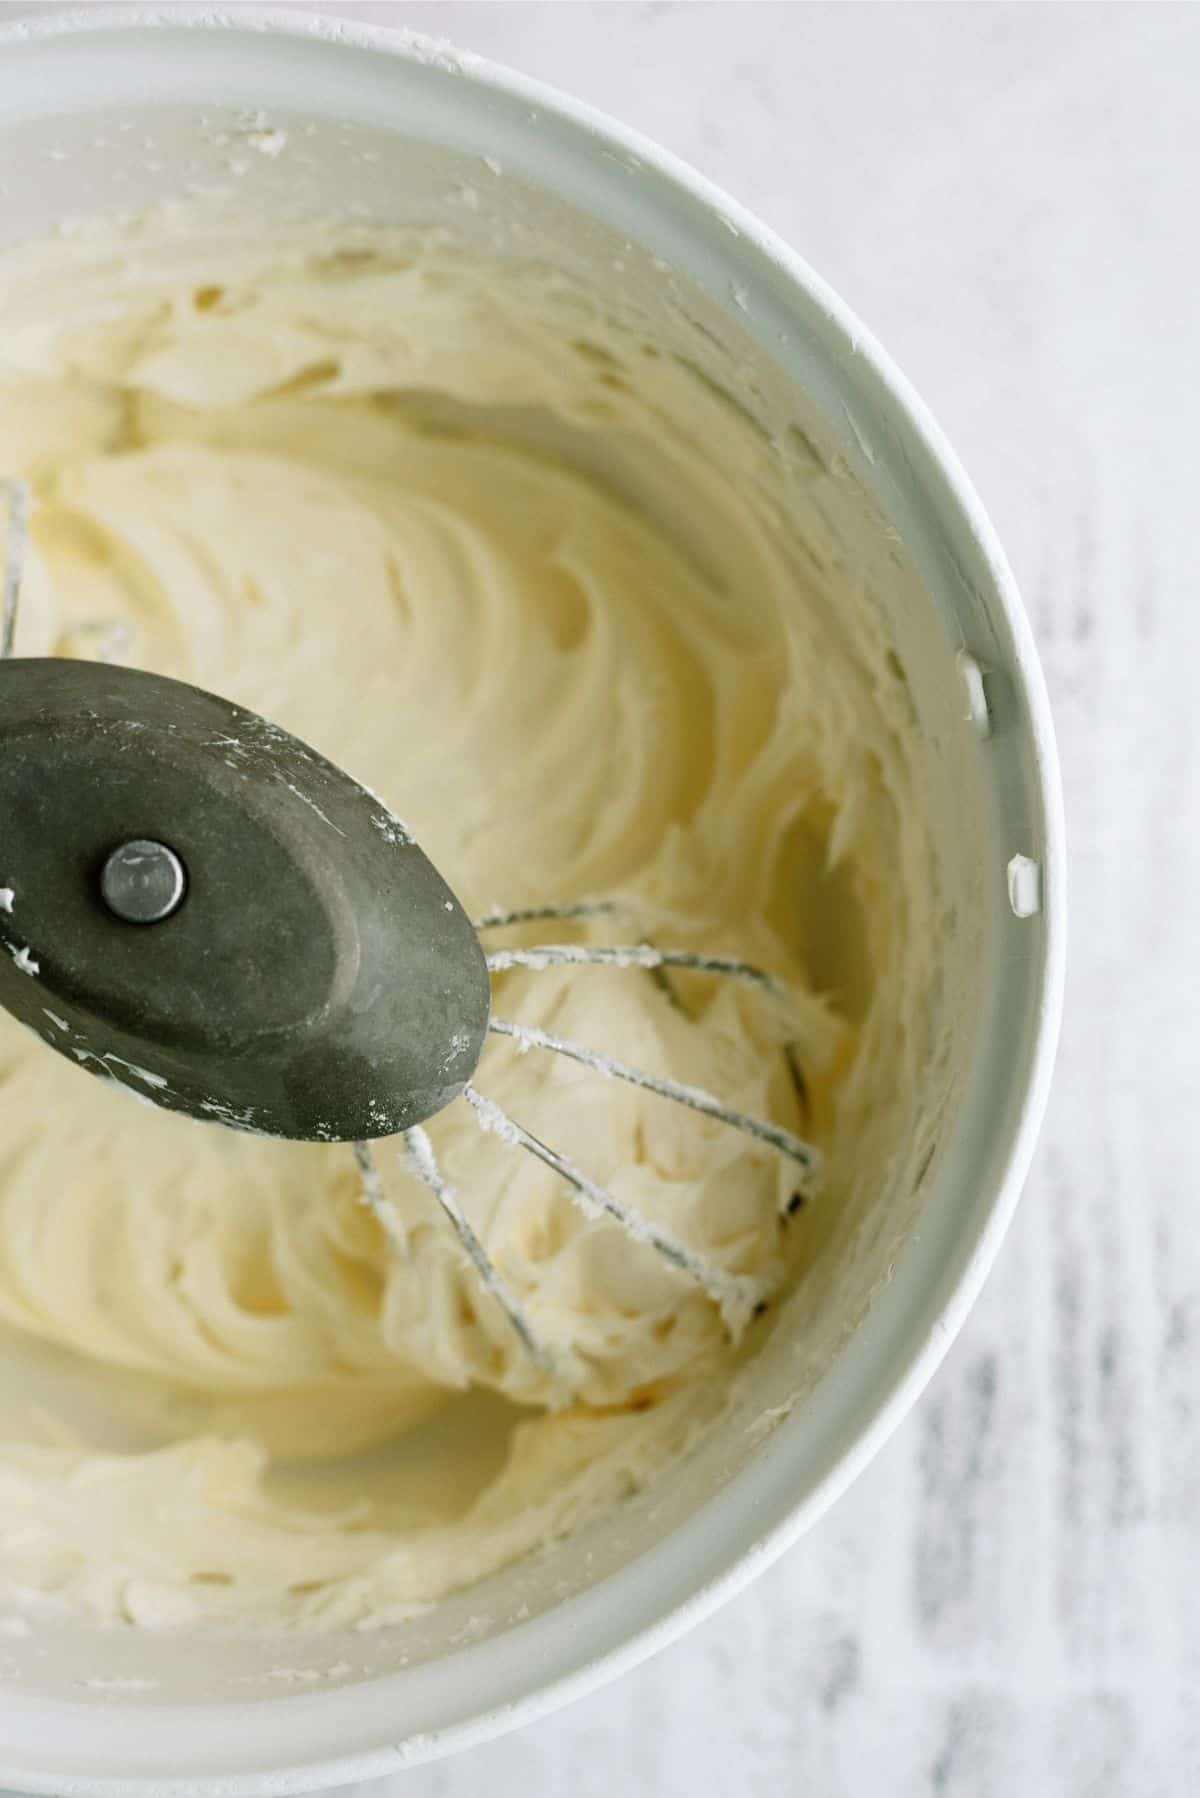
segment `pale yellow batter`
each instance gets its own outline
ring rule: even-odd
[[[731,1103],[816,1135],[825,1152],[824,1206],[855,1163],[871,966],[890,955],[895,919],[879,899],[896,865],[908,773],[899,711],[880,706],[871,644],[849,653],[737,478],[739,429],[688,371],[568,307],[433,256],[298,241],[264,248],[63,246],[0,272],[0,465],[36,483],[36,565],[26,586],[21,650],[116,658],[214,689],[280,723],[380,792],[472,910],[620,892],[642,908],[631,919],[552,927],[549,940],[657,940],[749,956],[787,977],[797,997],[785,1010],[744,989],[691,979],[673,994],[639,971],[514,972],[498,982],[497,1010],[717,1092]],[[362,1207],[350,1152],[257,1140],[148,1109],[66,1064],[0,1016],[0,1319],[89,1395],[64,1421],[37,1398],[9,1402],[0,1422],[0,1575],[138,1624],[223,1620],[285,1628],[382,1620],[486,1573],[616,1501],[670,1459],[712,1417],[737,1346],[705,1294],[611,1224],[583,1217],[552,1173],[480,1132],[461,1101],[430,1126],[446,1176],[557,1365],[549,1377],[532,1364],[396,1145],[380,1144],[379,1167],[408,1239],[401,1254]],[[795,1169],[728,1129],[566,1062],[492,1044],[477,1083],[535,1131],[721,1267],[782,1287],[803,1266],[805,1226],[778,1223]],[[471,1388],[501,1395],[524,1412],[497,1409],[408,1477],[405,1447]],[[890,1011],[866,1029],[879,1055],[897,1056]],[[852,1068],[859,1108],[840,1099],[838,1071]],[[782,1050],[790,1038],[804,1072],[806,1103]],[[544,925],[496,941],[546,941]],[[887,1004],[904,1005],[903,969]]]

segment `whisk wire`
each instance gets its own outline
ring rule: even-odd
[[[430,1138],[421,1126],[412,1126],[403,1133],[410,1168],[431,1191],[456,1233],[463,1249],[488,1293],[500,1304],[527,1353],[547,1371],[553,1366],[553,1357],[549,1349],[538,1340],[521,1307],[481,1243],[439,1167]]]
[[[364,1141],[358,1141],[353,1144],[353,1151],[360,1178],[358,1200],[378,1221],[393,1249],[399,1254],[406,1257],[409,1249],[407,1233],[396,1209],[386,1196],[370,1144]]]
[[[520,949],[503,949],[489,952],[486,958],[490,973],[520,968],[541,971],[558,966],[603,966],[643,969],[674,968],[730,977],[782,997],[786,995],[782,983],[764,969],[739,959],[657,947],[643,943],[621,946],[600,946],[565,944],[549,944]]]
[[[649,1245],[667,1262],[696,1283],[717,1302],[728,1327],[736,1337],[768,1295],[766,1284],[750,1276],[733,1274],[698,1255],[678,1239],[617,1198],[609,1189],[593,1180],[566,1157],[534,1135],[496,1103],[468,1083],[463,1092],[481,1127],[512,1147],[520,1148],[540,1160],[566,1182],[580,1208],[589,1216],[608,1216],[635,1240]]]
[[[811,1175],[819,1159],[813,1146],[783,1127],[732,1108],[701,1088],[656,1075],[575,1041],[511,1021],[493,1017],[489,1023],[489,1031],[512,1039],[521,1050],[533,1047],[559,1054],[606,1076],[617,1078],[728,1125],[782,1153]]]
[[[612,899],[602,899],[533,905],[515,908],[493,908],[472,921],[475,931],[518,925],[536,921],[584,919],[595,916],[609,915],[622,909],[621,903]]]

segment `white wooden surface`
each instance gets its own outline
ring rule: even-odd
[[[459,4],[328,5],[323,9],[432,31],[564,86],[634,123],[727,186],[803,252],[884,340],[948,429],[991,510],[1023,587],[1047,668],[1064,760],[1073,881],[1068,1013],[1057,1082],[1041,1150],[1017,1223],[978,1308],[923,1401],[853,1491],[768,1577],[659,1659],[562,1714],[461,1757],[356,1791],[364,1798],[623,1798],[785,1794],[954,1798],[1181,1798],[1200,1789],[1200,1077],[1195,1023],[1200,991],[1200,450],[1200,7],[1180,5]]]

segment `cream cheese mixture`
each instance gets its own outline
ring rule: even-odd
[[[655,940],[754,958],[790,983],[793,1005],[698,977],[667,987],[642,970],[524,970],[498,978],[498,1011],[676,1077],[812,1136],[825,1156],[821,1194],[793,1222],[780,1223],[795,1168],[727,1128],[574,1065],[493,1042],[477,1083],[534,1131],[719,1266],[786,1289],[804,1272],[815,1212],[886,1152],[873,1095],[892,1130],[921,1051],[904,1025],[923,975],[903,947],[913,789],[903,685],[886,675],[883,644],[825,600],[740,471],[760,449],[687,365],[605,323],[565,292],[365,237],[333,247],[313,235],[253,248],[179,242],[63,245],[0,269],[0,466],[35,485],[34,556],[20,623],[19,651],[117,659],[211,688],[283,725],[378,792],[403,818],[470,911],[618,893],[630,914],[552,927],[549,940]],[[395,1143],[378,1145],[380,1172],[407,1242],[399,1251],[362,1205],[350,1150],[260,1140],[138,1106],[117,1086],[83,1075],[0,1015],[0,1315],[18,1351],[86,1394],[66,1416],[35,1394],[0,1414],[0,1577],[132,1623],[314,1628],[396,1618],[519,1557],[640,1487],[708,1426],[770,1315],[733,1338],[709,1297],[610,1223],[584,1217],[550,1171],[480,1132],[461,1100],[429,1126],[444,1173],[557,1364],[548,1375],[531,1362]],[[521,926],[496,942],[547,941],[546,926]]]

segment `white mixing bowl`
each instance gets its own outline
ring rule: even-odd
[[[261,15],[238,8],[233,15],[94,13],[0,30],[0,247],[75,220],[190,198],[229,183],[268,220],[334,215],[447,225],[466,240],[514,245],[641,309],[647,326],[683,348],[702,373],[737,362],[737,402],[762,429],[835,474],[819,483],[825,533],[866,571],[886,569],[891,621],[931,759],[973,874],[974,899],[959,940],[971,944],[969,1016],[958,1019],[967,1050],[929,1169],[913,1190],[887,1194],[886,1224],[860,1236],[853,1259],[814,1290],[801,1353],[779,1328],[762,1353],[748,1404],[681,1466],[601,1523],[408,1624],[347,1640],[220,1642],[63,1622],[4,1642],[0,1784],[30,1792],[243,1794],[303,1791],[387,1772],[521,1723],[629,1667],[695,1622],[764,1567],[818,1517],[876,1451],[927,1381],[977,1293],[1017,1200],[1046,1096],[1061,1002],[1064,944],[1063,835],[1058,771],[1042,678],[1012,579],[979,502],[919,400],[842,304],[789,249],[707,182],[634,134],[535,84],[425,41],[307,17]],[[227,135],[261,114],[305,155],[249,154],[232,174]],[[818,502],[801,482],[793,497],[798,513]]]

